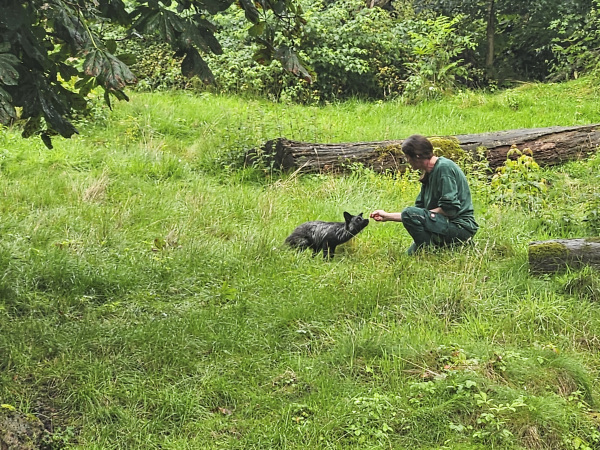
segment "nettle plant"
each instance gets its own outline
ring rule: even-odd
[[[527,148],[520,150],[514,144],[507,154],[507,159],[504,165],[496,170],[491,182],[492,196],[492,200],[499,203],[525,207],[532,210],[540,207],[545,204],[544,195],[548,190],[548,183],[541,168],[535,161],[531,149]]]
[[[457,81],[468,79],[468,66],[460,56],[466,51],[474,49],[476,45],[470,36],[460,34],[458,30],[461,26],[461,22],[465,20],[464,16],[459,15],[451,19],[445,16],[441,16],[421,22],[415,22],[412,30],[408,32],[410,52],[411,56],[405,66],[409,74],[405,88],[404,97],[408,100],[416,101],[425,99],[438,97],[442,94],[453,90]]]

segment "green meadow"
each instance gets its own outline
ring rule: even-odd
[[[286,249],[282,242],[297,224],[309,220],[341,221],[343,212],[398,211],[414,202],[419,186],[415,173],[381,175],[357,166],[342,175],[281,173],[236,165],[243,151],[277,137],[320,143],[402,139],[412,134],[445,135],[600,122],[600,91],[591,81],[579,80],[563,84],[530,84],[488,94],[465,91],[445,100],[414,105],[353,101],[317,106],[286,105],[250,98],[181,93],[132,94],[130,102],[114,103],[112,111],[99,107],[94,120],[78,123],[80,134],[69,140],[54,137],[51,151],[38,139],[21,139],[18,126],[0,131],[0,404],[39,417],[49,430],[49,448],[100,449],[592,449],[600,447],[600,274],[589,268],[539,276],[528,273],[528,242],[600,235],[600,154],[552,168],[512,166],[495,183],[481,165],[466,165],[480,227],[473,246],[406,256],[411,239],[399,223],[373,223],[351,241],[339,247],[332,261]]]

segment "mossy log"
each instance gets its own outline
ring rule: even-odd
[[[450,136],[429,136],[438,150],[438,154],[452,158],[460,157],[461,152],[474,160],[486,159],[491,169],[502,166],[512,145],[516,145],[521,150],[528,148],[532,150],[535,161],[541,166],[557,165],[567,161],[585,158],[595,151],[600,142],[600,124],[582,126],[556,127],[511,130],[487,133]],[[282,138],[267,141],[262,147],[249,151],[246,157],[246,164],[261,164],[285,171],[294,170],[302,173],[317,172],[344,171],[355,163],[359,163],[378,172],[395,171],[403,171],[406,167],[406,162],[401,150],[402,140],[392,140],[373,142],[363,142],[319,144],[294,141]]]
[[[8,449],[31,450],[42,448],[44,435],[45,431],[42,423],[39,419],[32,415],[19,412],[12,407],[7,407],[7,405],[0,405],[0,449]]]
[[[600,269],[600,238],[580,238],[576,239],[560,239],[544,241],[534,241],[529,244],[528,252],[530,271],[534,273],[550,273],[564,271],[569,267],[574,268],[579,268],[586,265]]]

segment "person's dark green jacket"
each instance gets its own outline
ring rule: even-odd
[[[479,227],[474,218],[474,209],[469,186],[463,171],[452,161],[444,157],[438,157],[433,170],[422,178],[421,190],[415,202],[415,206],[430,210],[440,207],[451,222],[475,233]]]

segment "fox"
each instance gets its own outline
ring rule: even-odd
[[[292,232],[285,240],[285,244],[300,251],[311,248],[315,257],[322,250],[324,259],[333,259],[336,247],[348,241],[359,233],[369,224],[369,218],[363,218],[363,213],[356,215],[344,212],[344,222],[309,221],[301,224],[295,228]]]

